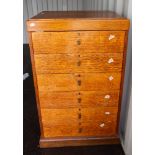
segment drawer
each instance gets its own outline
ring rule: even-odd
[[[69,73],[94,72],[120,72],[122,68],[122,64],[123,54],[121,53],[82,53],[80,54],[42,54],[34,55],[35,64],[36,66],[36,70],[37,74],[46,73]]]
[[[75,31],[73,32],[33,32],[32,35],[33,46],[34,52],[35,54],[44,53],[90,53],[94,52],[105,53],[110,52],[112,53],[123,52],[124,46],[124,40],[125,32],[123,31]]]
[[[78,133],[78,128],[79,130],[78,123],[78,112],[76,108],[72,108],[74,109],[41,109],[41,113],[42,119],[43,128],[44,136],[47,137],[67,136],[76,136]]]
[[[82,108],[81,111],[81,135],[90,136],[111,136],[116,134],[116,129],[117,117],[117,113],[118,109],[116,108],[103,108],[97,107],[99,108]]]
[[[38,86],[38,90],[41,91],[74,91],[78,90],[85,91],[91,91],[110,90],[108,91],[115,90],[119,90],[120,88],[121,73],[88,73],[86,74],[83,73],[79,74],[38,74],[37,76]]]
[[[70,108],[72,109],[41,109],[41,112],[43,127],[44,136],[47,137],[69,136],[86,136],[107,135],[107,136],[115,134],[117,117],[117,108],[82,108],[81,111],[81,116],[79,119],[79,114],[78,109],[74,108]],[[110,112],[110,114],[104,114],[108,112]]]
[[[116,122],[112,121],[105,121],[103,120],[99,122],[93,121],[80,123],[80,126],[75,124],[66,124],[62,126],[63,125],[53,125],[50,127],[43,126],[43,128],[44,136],[48,138],[53,137],[60,137],[83,136],[115,136],[117,134],[116,130],[117,124],[116,126]]]
[[[118,106],[119,98],[119,91],[114,91],[110,92],[106,91],[105,92],[99,91],[86,91],[62,92],[43,91],[41,91],[39,92],[39,96],[40,104],[41,108],[63,108],[76,108],[80,105],[82,107],[99,107],[97,106],[104,107],[116,107]]]

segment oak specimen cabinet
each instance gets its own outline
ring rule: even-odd
[[[49,147],[74,146],[81,145],[93,145],[119,143],[119,138],[118,131],[120,112],[124,73],[126,54],[127,41],[129,26],[129,20],[122,17],[113,12],[95,11],[68,11],[64,12],[50,11],[44,11],[27,21],[27,29],[29,36],[29,43],[31,51],[31,58],[38,112],[39,116],[41,133],[40,142],[40,147],[44,148]]]

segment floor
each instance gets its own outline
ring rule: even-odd
[[[23,72],[25,73],[29,73],[30,76],[23,82],[23,108],[23,129],[24,127],[23,134],[23,154],[26,155],[125,155],[121,146],[122,145],[109,145],[93,146],[73,147],[58,148],[46,149],[41,149],[36,146],[38,146],[39,136],[40,134],[38,117],[36,105],[34,88],[33,85],[32,72],[30,58],[29,51],[29,47],[26,43],[23,47]]]

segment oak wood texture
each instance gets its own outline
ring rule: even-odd
[[[35,91],[36,97],[37,107],[39,119],[40,130],[41,132],[41,137],[40,135],[41,138],[45,136],[44,135],[42,123],[41,117],[42,119],[40,108],[40,103],[39,99],[38,90],[37,80],[35,66],[34,57],[33,53],[34,53],[32,42],[32,35],[30,31],[28,35],[29,40],[30,54],[32,67],[32,71],[34,84]]]
[[[97,108],[84,108],[80,110],[81,112],[80,111],[81,118],[79,118],[79,109],[77,108],[63,109],[41,109],[43,128],[45,137],[49,137],[70,136],[93,136],[100,135],[109,136],[116,135],[116,128],[117,112],[117,108],[103,108],[99,107]],[[99,126],[104,123],[104,126]],[[81,129],[82,131],[79,130]]]
[[[27,30],[29,34],[29,38],[31,49],[31,57],[35,88],[40,122],[41,132],[40,147],[76,146],[77,145],[92,145],[110,143],[118,143],[118,132],[120,109],[124,75],[126,53],[127,41],[127,34],[129,27],[129,20],[118,16],[115,12],[93,11],[82,11],[76,12],[72,11],[64,12],[55,12],[43,12],[27,21]]]
[[[34,52],[35,54],[52,53],[52,54],[57,53],[65,53],[69,54],[80,53],[107,53],[112,53],[123,52],[124,46],[124,38],[125,32],[123,31],[75,31],[73,32],[34,32],[32,33],[33,43]],[[114,35],[115,37],[109,40],[109,35]]]
[[[76,74],[38,74],[37,76],[39,91],[75,91],[79,90],[88,91],[94,91],[115,90],[119,90],[120,88],[121,73],[84,73],[78,74],[74,73]],[[110,82],[109,78],[112,77],[114,78]],[[80,85],[79,83],[80,81]]]
[[[74,31],[72,30],[77,31],[84,30],[91,31],[96,30],[100,31],[105,30],[122,30],[124,31],[129,29],[129,21],[127,20],[118,19],[116,20],[105,20],[107,19],[99,20],[101,19],[97,20],[99,22],[95,22],[97,21],[92,19],[89,20],[79,19],[78,22],[76,20],[72,19],[61,19],[57,20],[52,20],[38,21],[40,20],[27,21],[27,26],[28,24],[27,31]],[[34,23],[35,26],[34,27],[30,27],[31,23]],[[82,24],[82,28],[81,26]]]
[[[67,92],[59,91],[61,92],[47,91],[39,91],[40,104],[41,108],[50,109],[59,109],[64,108],[62,109],[69,108],[74,108],[78,107],[80,101],[80,105],[83,109],[83,107],[99,107],[97,106],[104,107],[116,107],[118,106],[119,96],[119,91],[110,91],[112,92],[106,91],[71,91]],[[106,98],[107,95],[111,96],[109,97],[111,98]]]
[[[122,64],[123,54],[121,53],[103,53],[105,54],[97,53],[83,53],[81,54],[76,54],[78,55],[72,54],[40,54],[34,55],[34,59],[36,64],[36,70],[37,74],[52,73],[80,73],[99,72],[120,72],[122,69]],[[109,62],[112,58],[113,62]]]
[[[83,30],[128,30],[129,28],[129,20],[128,20],[117,15],[116,13],[108,11],[100,11],[102,12],[94,11],[81,11],[71,11],[65,12],[67,11],[61,12],[57,12],[51,11],[53,12],[43,12],[41,13],[37,16],[27,21],[27,30],[30,31],[71,31],[76,30],[74,31]],[[31,23],[34,23],[32,27],[31,24]],[[82,28],[81,26],[82,24]]]

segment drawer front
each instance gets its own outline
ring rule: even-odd
[[[84,108],[82,109],[81,110],[81,135],[86,136],[111,136],[116,134],[116,130],[117,114],[117,108]]]
[[[105,53],[109,52],[114,53],[119,52],[123,52],[124,44],[124,38],[125,32],[121,31],[76,31],[72,32],[33,32],[32,35],[34,54],[43,53],[90,53],[94,52]]]
[[[38,74],[45,73],[70,73],[95,72],[120,72],[122,68],[122,64],[123,54],[121,53],[103,53],[105,54],[99,53],[83,53],[78,55],[72,54],[44,54],[34,55],[34,58],[36,66],[36,71]]]
[[[98,91],[83,91],[65,92],[60,92],[44,91],[40,91],[39,94],[40,104],[41,108],[62,108],[77,108],[78,106],[85,107],[99,107],[97,106],[104,107],[116,107],[118,106],[119,98],[119,91],[106,92]]]
[[[90,73],[86,74],[83,73],[79,74],[39,74],[37,75],[38,87],[39,91],[72,91],[79,90],[89,91],[110,90],[108,91],[115,90],[119,90],[120,88],[121,73]]]
[[[78,109],[74,108],[70,108],[72,109],[41,109],[41,111],[43,127],[44,136],[46,137],[50,137],[71,136],[99,136],[99,135],[103,136],[108,135],[106,136],[115,135],[116,130],[117,112],[117,108],[82,108],[80,112],[80,118]]]
[[[41,109],[41,113],[42,119],[43,128],[44,136],[47,137],[67,136],[76,136],[78,133],[78,110],[75,108],[71,108],[73,109]]]

